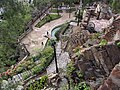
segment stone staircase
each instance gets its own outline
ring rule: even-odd
[[[29,71],[26,71],[22,73],[16,75],[11,78],[8,79],[9,84],[10,83],[12,83],[16,84],[17,82],[24,81],[24,77],[26,74],[30,75],[28,74],[32,75],[32,74],[31,70],[27,70]]]

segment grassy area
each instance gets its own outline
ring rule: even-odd
[[[53,13],[57,13],[57,9],[55,9],[57,8],[53,9],[49,12]],[[61,12],[62,14],[62,10],[58,10],[60,14]]]
[[[51,14],[49,15],[48,15],[39,22],[36,26],[36,27],[40,27],[46,23],[56,19],[60,18],[61,16],[57,14]]]

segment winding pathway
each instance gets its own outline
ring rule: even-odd
[[[70,58],[68,53],[66,52],[62,52],[61,46],[61,42],[59,41],[57,44],[56,49],[57,63],[59,70],[62,69],[64,69],[64,71],[67,65],[70,61]],[[47,70],[47,74],[55,73],[56,70],[55,61],[54,59],[48,67]]]
[[[72,15],[71,13],[71,18],[69,18],[69,13],[62,13],[61,15],[62,17],[56,20],[52,21],[48,23],[47,23],[40,28],[38,28],[34,26],[33,27],[33,31],[30,33],[24,38],[22,39],[24,40],[20,41],[26,45],[26,47],[32,56],[33,55],[34,55],[38,53],[44,46],[47,40],[48,39],[43,36],[47,34],[48,31],[51,35],[51,33],[52,29],[59,25],[60,25],[66,22],[70,22],[69,21],[74,19],[73,13]],[[41,44],[43,41],[44,45]]]

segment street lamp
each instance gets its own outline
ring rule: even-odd
[[[58,68],[57,61],[56,50],[55,46],[56,44],[55,40],[53,40],[50,36],[46,35],[48,36],[45,35],[44,37],[48,38],[51,42],[51,46],[53,47],[54,51],[55,64],[56,68],[56,73],[59,73]]]

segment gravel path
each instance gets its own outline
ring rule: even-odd
[[[73,13],[72,15],[71,13],[71,18],[69,18],[69,13],[62,13],[62,15],[61,13],[62,17],[58,19],[45,24],[45,26],[44,24],[41,28],[33,27],[34,30],[25,37],[21,42],[25,44],[26,46],[26,47],[31,54],[32,55],[37,54],[40,50],[41,49],[43,48],[47,40],[48,39],[43,36],[47,34],[48,31],[51,35],[51,33],[52,29],[57,26],[69,21],[74,19]],[[43,41],[44,45],[41,44]]]

